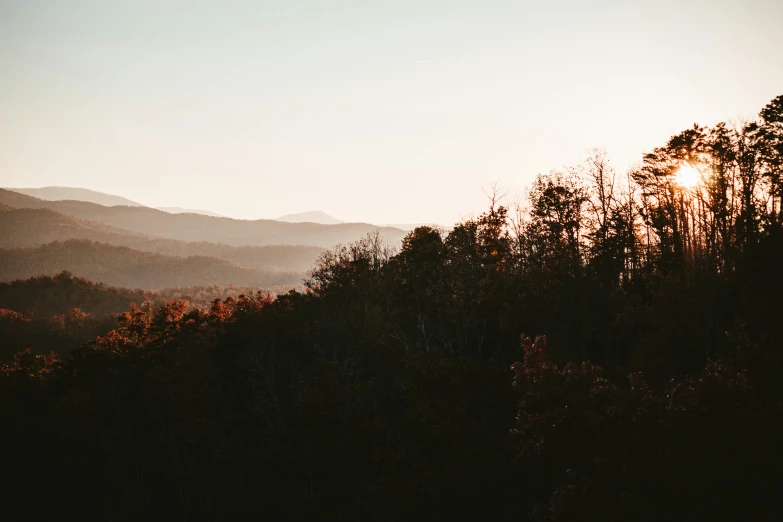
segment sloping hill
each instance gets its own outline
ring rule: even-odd
[[[49,186],[51,187],[31,188],[8,188],[10,190],[48,201],[69,200],[74,200],[94,203],[105,206],[135,206],[139,207],[144,205],[123,197],[104,193],[83,188]]]
[[[198,256],[185,257],[169,256],[83,240],[70,240],[63,242],[55,242],[32,249],[0,250],[0,281],[8,281],[58,273],[64,270],[81,277],[115,286],[149,289],[179,286],[212,285],[211,284],[264,287],[300,284],[305,274],[243,267],[214,257]]]
[[[24,209],[11,209],[0,214],[0,248],[34,247],[57,241],[73,239],[86,239],[118,246],[125,246],[138,250],[185,257],[197,255],[215,257],[250,267],[291,271],[305,271],[310,269],[317,258],[323,251],[321,247],[289,245],[247,246],[235,246],[206,242],[187,242],[164,238],[155,238],[102,224],[78,219],[46,209]]]
[[[155,207],[159,210],[173,214],[191,213],[204,215],[216,217],[227,217],[220,214],[210,211],[206,210],[194,209],[189,209],[178,207]]]
[[[2,205],[13,208],[47,208],[51,203],[41,199],[8,189],[0,188],[0,205]]]
[[[125,236],[128,242],[139,240],[143,241],[147,236],[131,233],[122,229],[84,220],[80,220],[45,208],[32,209],[28,208],[11,209],[0,214],[0,248],[34,247],[60,240],[75,239],[87,239],[102,242],[131,245],[124,243],[113,243],[111,239]]]
[[[372,232],[378,231],[384,240],[396,246],[405,235],[405,231],[389,227],[379,227],[364,223],[347,223],[331,225],[308,223],[287,223],[271,220],[240,220],[192,214],[170,214],[153,208],[122,206],[108,207],[80,201],[45,201],[11,191],[0,189],[0,203],[17,208],[46,208],[78,218],[126,229],[133,232],[193,242],[204,241],[234,245],[306,245],[330,248],[339,243],[350,243]]]

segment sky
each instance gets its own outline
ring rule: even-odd
[[[605,148],[620,172],[672,135],[693,125],[755,117],[760,109],[783,90],[783,2],[778,0],[710,1],[532,1],[322,0],[238,1],[0,0],[0,187],[78,186],[118,195],[149,205],[207,209],[232,217],[253,219],[318,209],[344,220],[378,223],[452,223],[485,210],[487,188],[495,182],[511,195],[522,193],[537,174],[580,163],[592,147]]]

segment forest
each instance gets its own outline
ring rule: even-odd
[[[108,520],[407,520],[656,521],[777,520],[783,476],[783,352],[780,344],[783,282],[783,94],[764,106],[753,121],[690,127],[648,153],[628,172],[615,172],[607,153],[595,149],[582,165],[538,175],[520,204],[510,204],[501,192],[491,192],[485,212],[445,230],[422,226],[407,234],[397,249],[376,230],[359,240],[321,252],[300,289],[270,294],[265,289],[212,286],[182,278],[181,288],[129,290],[62,273],[0,284],[2,443],[6,473],[4,511],[11,519],[38,520],[71,517]],[[101,223],[119,227],[126,208],[90,209],[93,215],[112,215]],[[178,228],[174,240],[219,241],[220,224],[199,239]],[[146,209],[133,229],[146,228]],[[6,270],[14,256],[1,254]],[[10,195],[1,203],[16,208]]]

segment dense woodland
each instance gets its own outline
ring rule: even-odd
[[[311,271],[305,289],[273,297],[249,292],[200,304],[96,285],[69,275],[16,282],[0,289],[3,323],[62,315],[62,324],[78,324],[80,314],[116,313],[112,328],[79,345],[66,328],[52,337],[47,350],[23,350],[8,358],[0,379],[6,468],[15,481],[5,489],[5,512],[28,520],[71,516],[115,520],[159,519],[176,520],[613,520],[778,520],[778,494],[783,483],[783,387],[780,337],[783,243],[783,99],[782,95],[763,108],[755,122],[689,128],[645,156],[638,169],[615,174],[604,152],[594,152],[582,166],[537,176],[523,205],[510,207],[495,193],[485,213],[446,232],[423,226],[406,235],[398,252],[376,235],[323,253]]]

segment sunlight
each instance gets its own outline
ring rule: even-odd
[[[692,188],[699,184],[700,178],[700,173],[688,163],[683,163],[679,169],[675,174],[674,179],[675,183],[681,187],[686,188]]]

